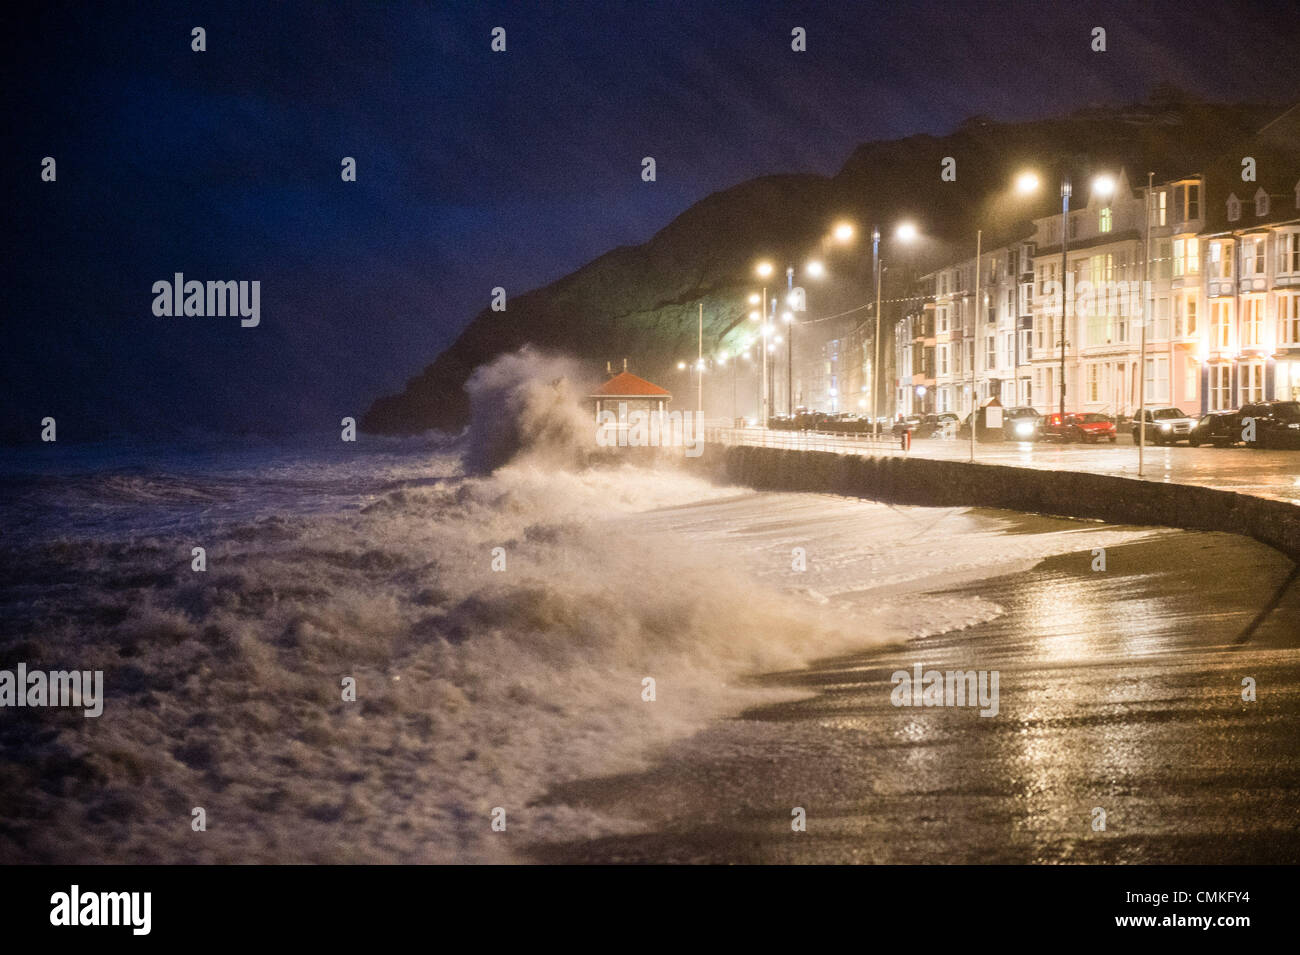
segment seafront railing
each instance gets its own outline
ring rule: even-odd
[[[906,454],[901,437],[888,431],[881,434],[806,430],[780,430],[756,428],[705,427],[704,441],[726,446],[739,445],[795,450],[822,451],[834,453],[879,455],[884,454]]]

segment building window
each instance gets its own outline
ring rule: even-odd
[[[1280,342],[1291,345],[1300,345],[1300,295],[1279,295],[1278,300],[1278,308],[1280,323]]]
[[[1224,364],[1219,364],[1210,367],[1211,399],[1211,410],[1226,410],[1231,408],[1231,366]]]
[[[1190,276],[1199,274],[1199,240],[1195,238],[1180,239],[1173,240],[1173,277],[1177,278],[1186,275]]]
[[[1210,242],[1210,264],[1209,277],[1213,279],[1230,280],[1233,273],[1231,243],[1224,241]]]
[[[1211,303],[1211,336],[1210,347],[1215,350],[1226,350],[1231,347],[1232,335],[1232,300],[1216,300]]]
[[[1146,403],[1169,403],[1169,368],[1167,355],[1146,359],[1145,385],[1146,389]]]
[[[1174,190],[1174,213],[1178,222],[1199,219],[1199,183],[1186,183],[1175,185]]]
[[[1241,207],[1240,200],[1234,195],[1230,195],[1227,200],[1227,217],[1228,221],[1236,221],[1240,219]]]
[[[996,335],[988,335],[986,339],[986,369],[992,369],[997,366],[996,351]]]
[[[1247,296],[1242,301],[1241,344],[1243,348],[1257,348],[1263,346],[1264,308],[1264,296]]]
[[[1295,273],[1300,272],[1300,231],[1278,234],[1278,246],[1279,252],[1278,269],[1279,273]]]
[[[1195,292],[1188,294],[1185,299],[1184,317],[1185,321],[1185,335],[1190,337],[1197,335],[1199,330],[1198,315],[1198,298]]]
[[[1258,217],[1267,215],[1269,211],[1269,196],[1261,188],[1256,194],[1254,198],[1255,206],[1255,215]]]
[[[1072,241],[1077,238],[1078,228],[1078,218],[1072,215],[1069,220],[1069,237]]]
[[[937,363],[937,373],[941,376],[947,376],[949,373],[949,346],[945,344],[937,345],[936,351]]]
[[[1242,364],[1239,368],[1239,376],[1241,404],[1262,401],[1264,392],[1263,379],[1264,366],[1262,362],[1249,362]]]
[[[1256,276],[1263,276],[1265,272],[1265,236],[1248,236],[1243,239],[1243,277]]]
[[[1184,366],[1184,398],[1190,400],[1195,399],[1197,392],[1197,366],[1192,360],[1186,359]]]
[[[1100,210],[1099,227],[1100,233],[1109,233],[1112,228],[1112,210],[1108,207]]]
[[[1087,366],[1087,401],[1095,403],[1100,401],[1100,365],[1096,363],[1092,363]]]
[[[1152,198],[1150,226],[1162,226],[1166,225],[1167,217],[1167,193],[1164,189],[1154,193]]]
[[[1173,258],[1171,240],[1163,239],[1157,242],[1157,279],[1166,280],[1171,279]]]

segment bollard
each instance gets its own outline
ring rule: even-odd
[[[911,441],[911,429],[905,429],[902,431],[901,440],[901,446],[903,451],[910,451]]]

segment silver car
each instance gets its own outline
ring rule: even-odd
[[[1150,444],[1165,445],[1189,440],[1198,418],[1185,414],[1181,409],[1174,407],[1143,409],[1140,416],[1133,419],[1132,434],[1135,443],[1139,441],[1142,417],[1146,419],[1146,441]]]

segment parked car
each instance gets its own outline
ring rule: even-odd
[[[914,435],[916,437],[929,437],[950,438],[955,435],[957,426],[957,416],[952,413],[940,413],[923,415],[920,427]]]
[[[1208,413],[1199,419],[1189,434],[1188,441],[1191,446],[1209,445],[1224,447],[1237,443],[1241,440],[1240,412],[1236,410],[1222,410]]]
[[[1239,412],[1239,425],[1244,432],[1249,420],[1253,420],[1255,429],[1254,440],[1246,442],[1248,446],[1258,449],[1300,449],[1300,401],[1271,400],[1243,405]]]
[[[1143,419],[1145,419],[1146,441],[1151,444],[1174,444],[1179,441],[1189,439],[1197,419],[1186,414],[1180,409],[1172,406],[1164,408],[1146,408],[1133,420],[1131,432],[1135,443],[1139,440]]]
[[[1039,436],[1044,439],[1052,439],[1067,442],[1077,441],[1089,443],[1095,443],[1104,440],[1115,443],[1117,439],[1115,423],[1110,417],[1099,413],[1068,413],[1063,416],[1059,413],[1052,413],[1040,419]]]
[[[893,424],[891,429],[892,433],[895,437],[899,437],[905,430],[911,430],[915,436],[922,423],[922,416],[918,415],[910,415],[908,416],[900,416]]]
[[[1003,430],[1006,440],[1033,440],[1036,435],[1041,414],[1031,407],[1011,407],[1003,410]]]

